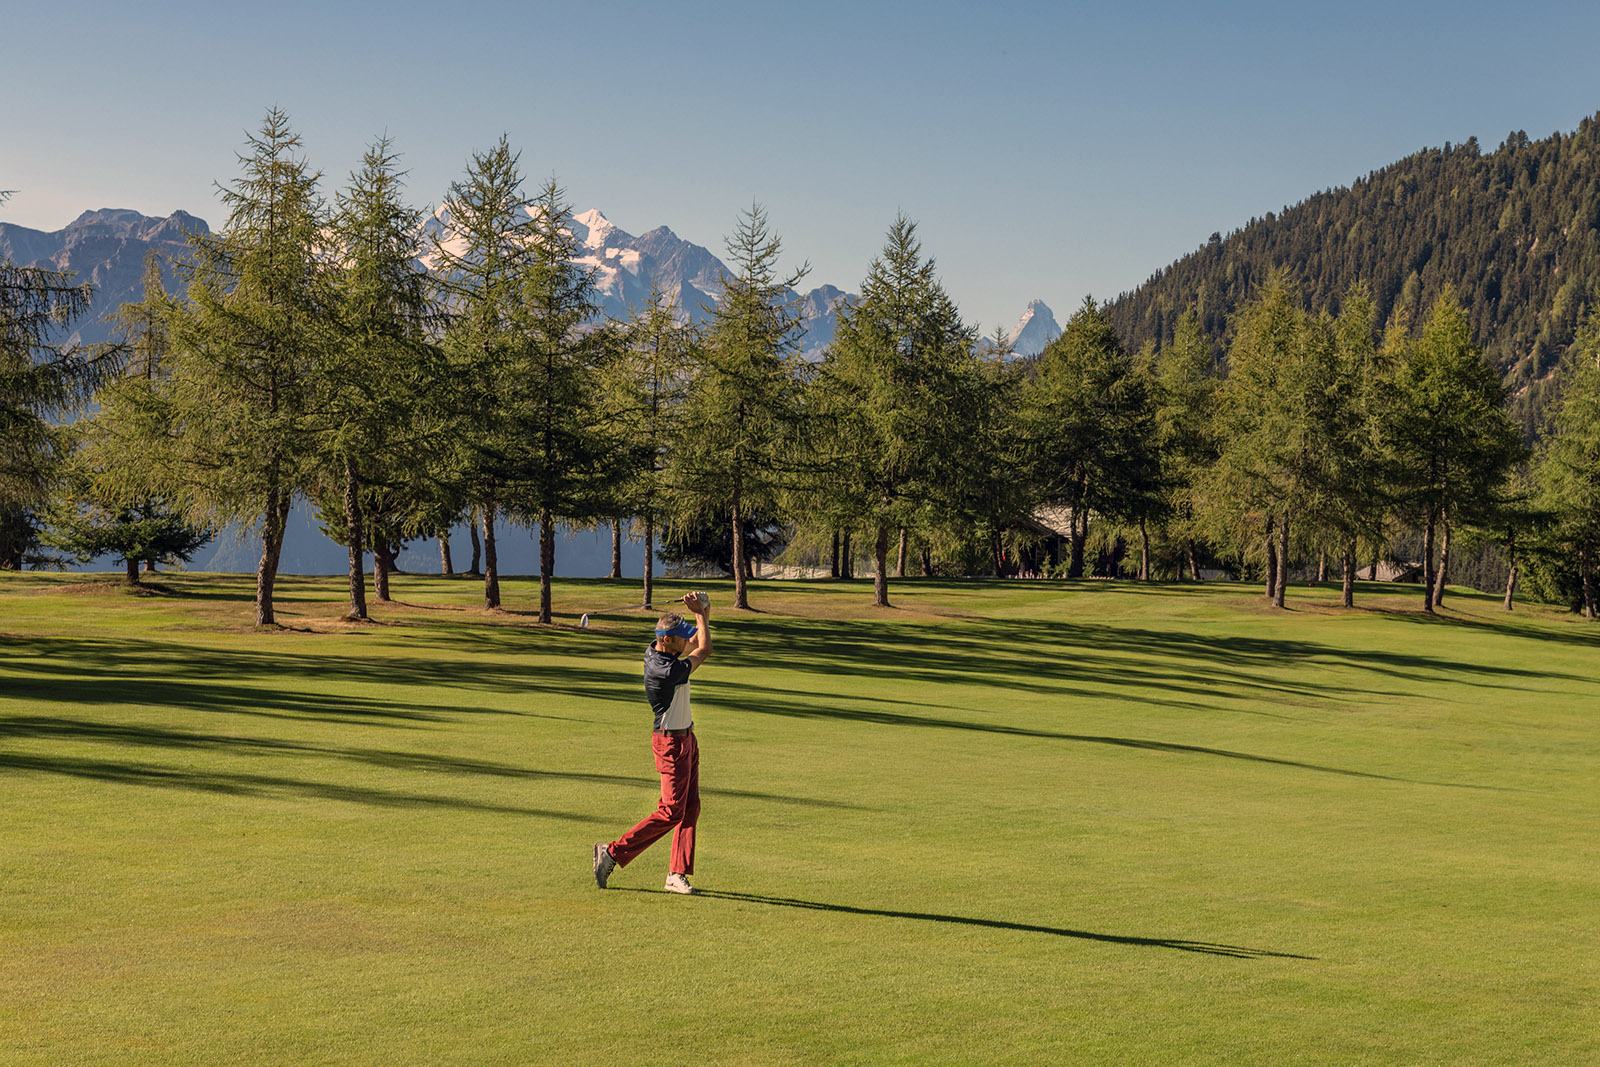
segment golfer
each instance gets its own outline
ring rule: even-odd
[[[698,745],[692,726],[689,677],[711,653],[712,643],[709,622],[709,598],[703,593],[687,593],[681,600],[695,618],[693,624],[674,611],[663,615],[657,623],[655,641],[645,650],[643,671],[645,692],[654,716],[652,746],[661,781],[661,799],[658,808],[616,841],[594,845],[593,873],[598,887],[604,890],[614,867],[624,867],[668,831],[673,833],[666,890],[684,894],[695,892],[686,877],[694,873],[695,828],[700,807],[698,788]]]

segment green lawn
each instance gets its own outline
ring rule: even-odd
[[[694,899],[663,893],[665,841],[597,891],[589,851],[651,810],[657,795],[638,665],[654,614],[614,608],[636,596],[637,583],[559,581],[555,628],[534,625],[537,581],[506,582],[507,614],[484,614],[472,582],[402,575],[376,626],[340,625],[340,579],[285,579],[278,633],[250,629],[253,577],[161,574],[159,595],[134,596],[80,576],[0,575],[0,1060],[7,1064],[608,1064],[937,1063],[1146,1064],[1579,1064],[1600,1059],[1600,627],[1548,610],[1457,593],[1439,621],[1416,615],[1416,591],[1363,585],[1355,612],[1335,608],[1337,589],[1295,589],[1283,614],[1241,586],[982,581],[897,583],[895,610],[870,609],[870,582],[756,583],[756,613],[718,613],[716,655],[694,682],[704,802]]]

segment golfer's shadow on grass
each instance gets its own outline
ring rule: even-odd
[[[944,914],[858,907],[739,892],[697,889],[695,897],[737,901],[764,905],[870,916],[955,924],[1039,934],[1082,940],[1125,945],[1160,948],[1244,959],[1269,958],[1312,960],[1316,957],[1217,943],[1178,939],[1127,936],[1025,923]],[[629,888],[624,891],[669,895],[668,891],[642,888]]]

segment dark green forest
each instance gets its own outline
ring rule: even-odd
[[[1412,328],[1447,286],[1468,314],[1471,331],[1512,392],[1512,414],[1527,436],[1536,437],[1551,398],[1554,371],[1600,287],[1600,115],[1584,119],[1576,131],[1535,141],[1519,130],[1488,154],[1473,140],[1422,151],[1355,181],[1350,187],[1320,192],[1278,214],[1270,212],[1228,235],[1214,234],[1208,243],[1108,304],[1108,314],[1130,349],[1171,343],[1179,315],[1193,307],[1219,353],[1236,314],[1274,269],[1285,268],[1308,308],[1339,309],[1341,299],[1357,281],[1369,286],[1381,323],[1395,318]]]

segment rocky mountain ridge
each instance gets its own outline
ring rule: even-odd
[[[149,217],[128,209],[104,209],[85,212],[63,229],[49,233],[0,221],[0,260],[8,259],[16,265],[68,272],[96,287],[89,311],[73,324],[73,332],[59,340],[65,343],[93,344],[109,340],[114,329],[110,319],[125,302],[143,299],[142,281],[146,256],[157,252],[164,282],[170,290],[177,285],[175,265],[188,255],[187,237],[192,233],[207,234],[211,231],[204,220],[180,210],[164,218]]]
[[[180,210],[160,219],[125,208],[87,211],[59,231],[42,231],[0,221],[0,257],[22,266],[71,272],[96,287],[91,308],[59,342],[90,344],[111,340],[114,314],[123,303],[142,299],[142,275],[147,254],[159,254],[163,280],[171,292],[179,287],[177,265],[188,258],[187,235],[212,232],[205,220]],[[616,226],[597,208],[573,216],[572,229],[585,251],[577,261],[596,270],[603,314],[622,321],[647,303],[654,286],[689,320],[701,323],[710,317],[720,297],[727,267],[718,256],[661,225],[636,237]],[[805,359],[818,360],[834,336],[840,308],[853,305],[856,296],[829,283],[788,295],[799,306],[804,332],[800,348]],[[1047,305],[1034,300],[1009,335],[1017,354],[1034,355],[1060,331]],[[447,213],[441,208],[424,222],[424,234],[449,241]]]

